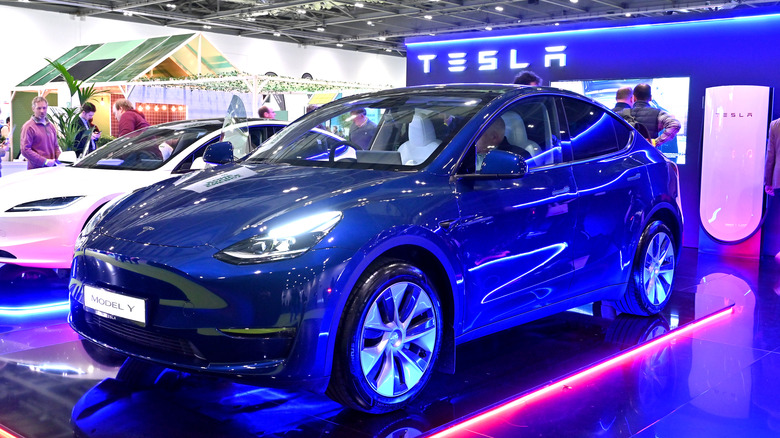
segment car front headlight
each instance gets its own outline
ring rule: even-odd
[[[83,247],[89,234],[94,231],[97,226],[102,220],[113,208],[134,193],[127,194],[123,196],[119,196],[109,201],[97,210],[97,211],[87,222],[81,231],[76,241],[75,248],[77,249]]]
[[[8,213],[21,212],[49,211],[52,210],[63,209],[75,203],[85,196],[65,196],[61,197],[56,197],[33,201],[19,204],[7,210]]]
[[[241,265],[246,264],[254,264],[293,258],[306,252],[328,234],[343,217],[340,211],[328,211],[303,218],[287,224],[271,229],[267,232],[241,241],[215,254],[214,258],[233,264]]]

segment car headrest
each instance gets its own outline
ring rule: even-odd
[[[508,142],[513,145],[518,146],[524,146],[529,142],[527,135],[524,122],[521,116],[514,112],[509,111],[501,115],[501,116],[505,123],[505,135]]]
[[[423,147],[437,140],[434,126],[431,120],[416,112],[409,124],[409,134],[408,132],[410,146],[415,147]]]

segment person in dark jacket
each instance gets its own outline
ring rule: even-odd
[[[73,149],[76,153],[77,157],[81,157],[95,150],[96,148],[96,142],[100,137],[100,131],[92,124],[92,120],[96,111],[95,105],[90,102],[85,102],[81,107],[81,111],[80,116],[73,122],[76,126],[77,130],[73,145]]]
[[[632,108],[633,100],[632,95],[633,91],[631,87],[622,87],[617,90],[616,95],[616,103],[614,107],[613,106],[613,111],[619,114],[621,112],[625,109],[629,109]]]
[[[650,84],[639,84],[634,87],[633,94],[634,104],[631,110],[631,115],[646,128],[651,137],[651,142],[654,146],[659,147],[665,143],[673,139],[681,128],[680,122],[672,115],[661,109],[654,108],[649,104],[652,99]]]
[[[114,114],[119,123],[117,138],[141,128],[150,126],[143,114],[134,109],[130,101],[126,99],[118,99],[114,105]]]

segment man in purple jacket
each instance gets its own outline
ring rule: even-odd
[[[33,99],[32,104],[33,116],[23,125],[20,139],[21,143],[21,153],[28,161],[28,169],[57,166],[57,160],[61,151],[57,142],[57,132],[55,126],[47,120],[46,116],[48,108],[48,102],[43,96],[38,96]]]
[[[150,126],[150,125],[142,114],[133,108],[132,104],[126,99],[118,99],[114,105],[114,114],[118,121],[118,138],[138,129]]]

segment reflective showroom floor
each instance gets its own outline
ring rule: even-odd
[[[459,436],[468,437],[573,437],[584,436],[691,437],[780,437],[780,262],[772,259],[753,260],[727,259],[686,250],[682,254],[673,301],[660,318],[626,318],[599,304],[563,313],[459,347],[456,375],[436,374],[421,398],[403,412],[373,417],[345,411],[322,395],[245,386],[224,380],[166,371],[153,388],[133,389],[114,379],[123,358],[97,349],[79,339],[66,324],[66,310],[56,304],[66,302],[67,277],[48,271],[21,271],[9,265],[0,267],[0,436],[45,437],[373,437]],[[733,313],[693,328],[690,324],[733,304]],[[592,368],[653,338],[643,350]],[[511,409],[493,409],[520,396],[527,399]],[[586,374],[573,380],[560,381],[585,369]],[[478,412],[482,416],[463,424]]]

